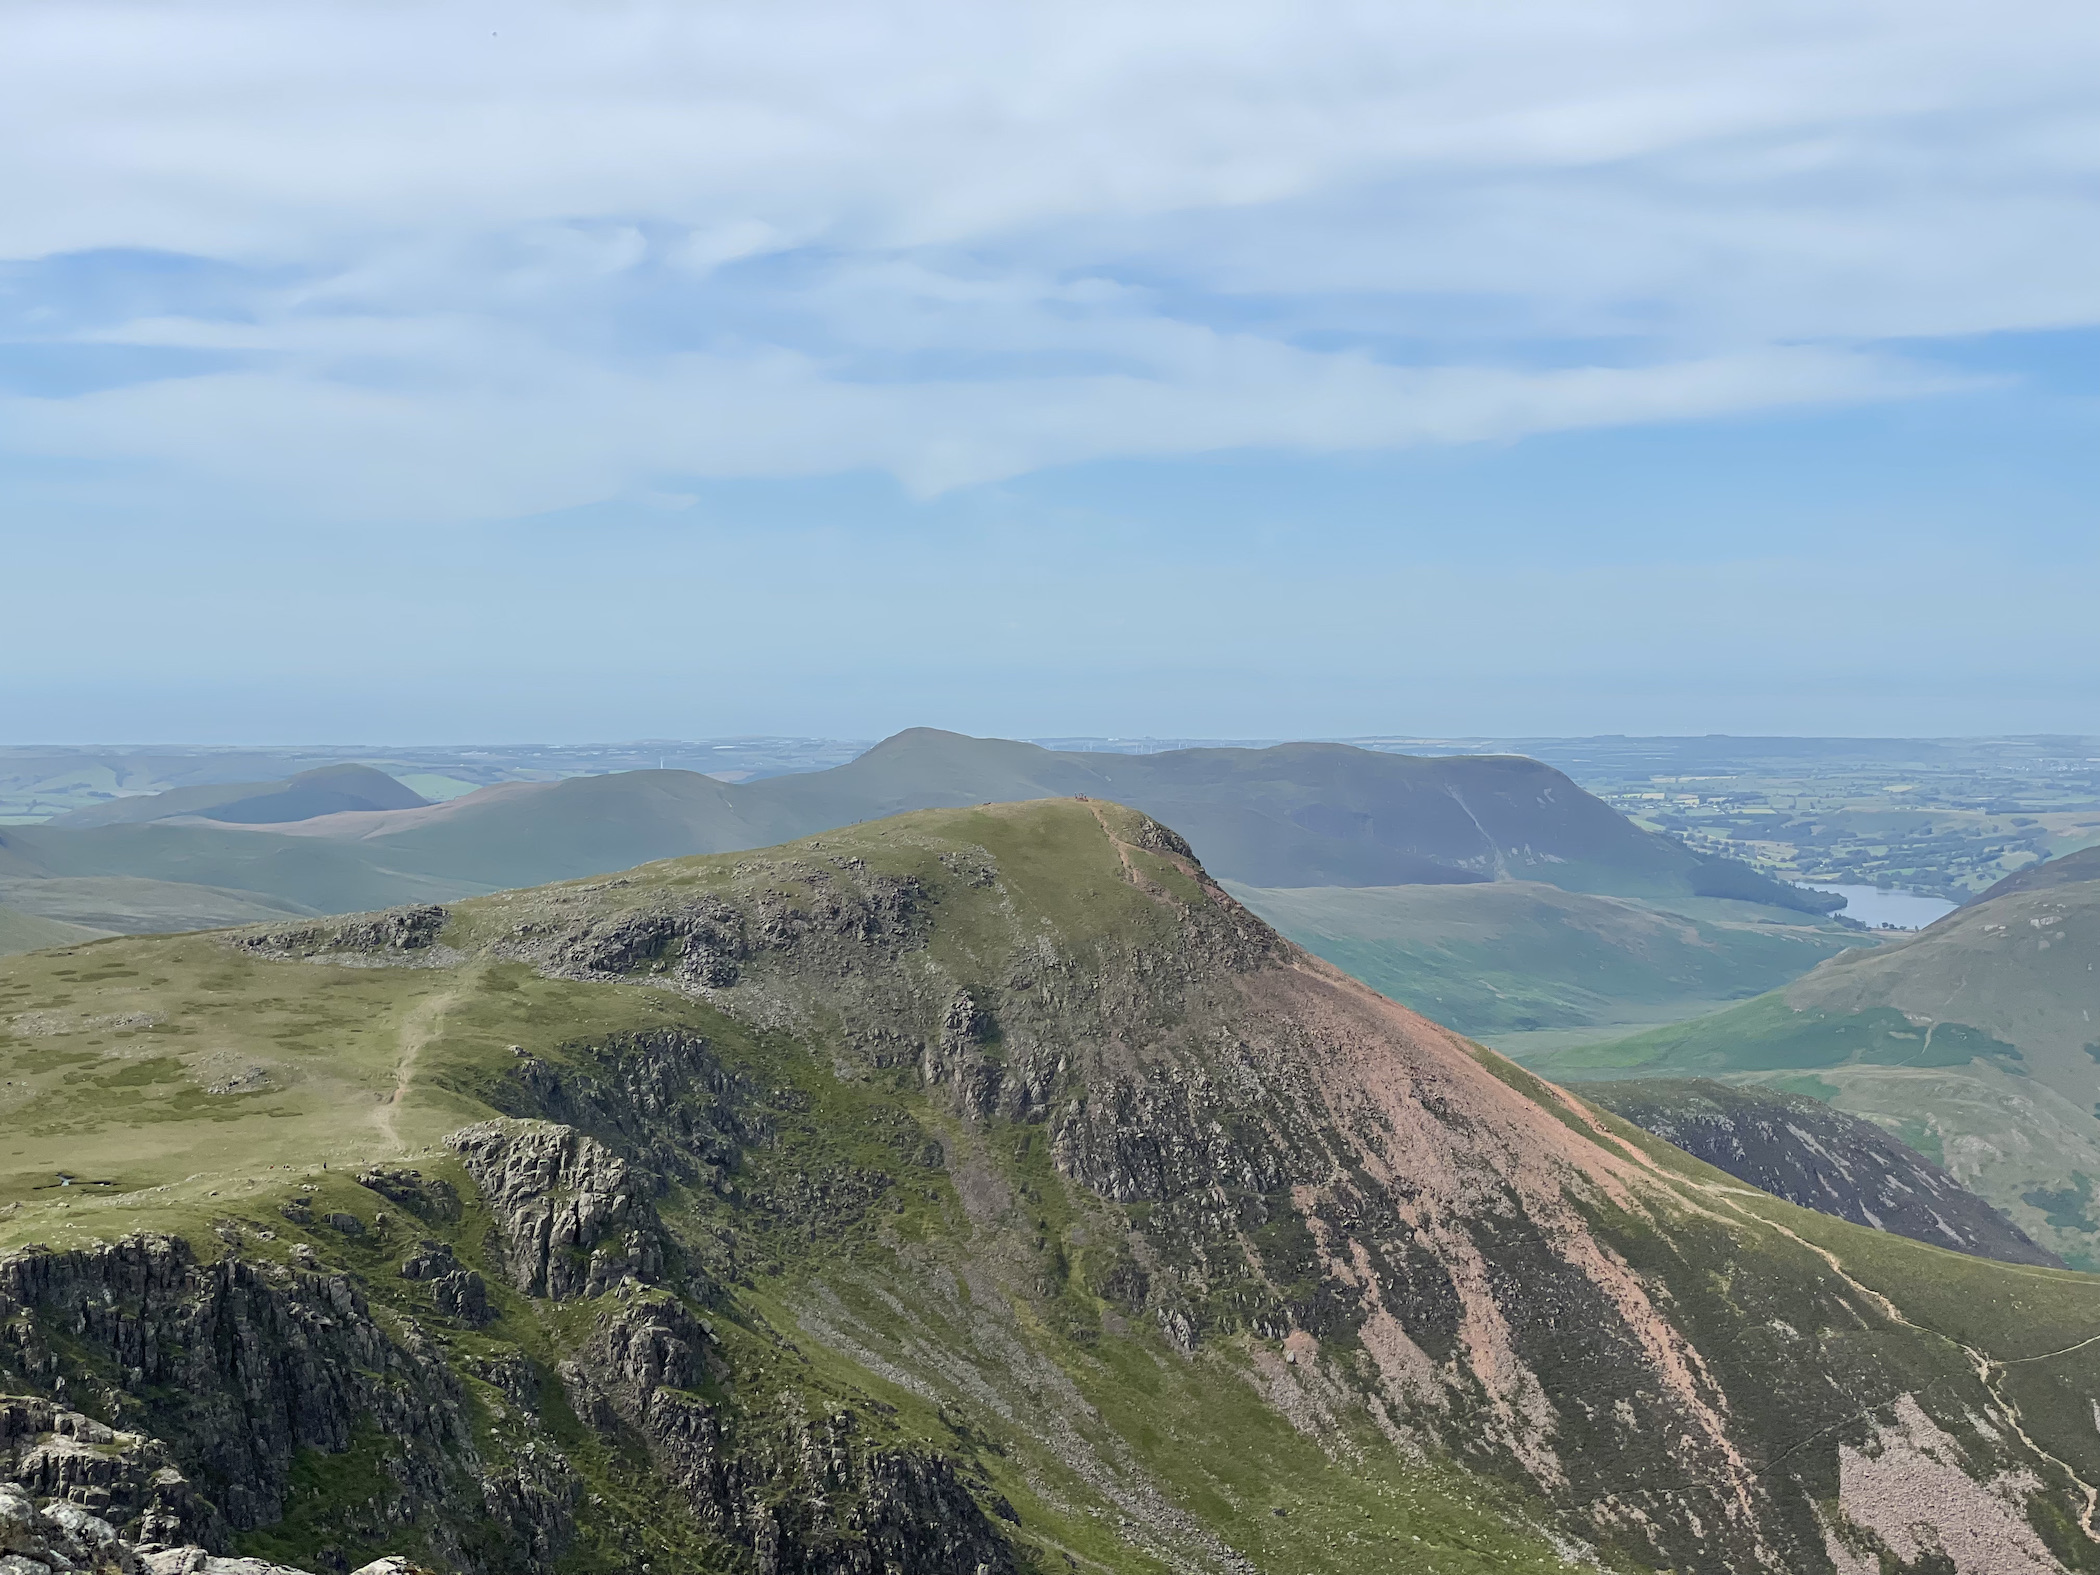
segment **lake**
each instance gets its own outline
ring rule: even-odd
[[[1838,894],[1847,898],[1847,905],[1839,913],[1872,929],[1887,926],[1910,930],[1921,929],[1954,910],[1957,904],[1938,897],[1901,889],[1884,889],[1868,886],[1797,882],[1808,889]]]

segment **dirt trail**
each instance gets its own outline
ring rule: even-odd
[[[389,1145],[397,1149],[403,1147],[396,1126],[396,1116],[412,1085],[415,1068],[424,1047],[435,1037],[442,1018],[464,993],[467,984],[460,982],[419,1002],[403,1017],[400,1033],[401,1057],[395,1068],[395,1084],[390,1094],[381,1101],[374,1113],[374,1122]]]

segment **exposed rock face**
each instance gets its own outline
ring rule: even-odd
[[[504,1266],[513,1286],[526,1295],[558,1299],[598,1295],[627,1278],[649,1284],[663,1277],[666,1245],[643,1179],[620,1157],[575,1129],[544,1122],[487,1122],[455,1132],[447,1141],[461,1156],[502,1232]]]
[[[1693,1194],[1580,1106],[1517,1072],[1283,943],[1215,887],[1173,837],[1140,815],[1092,806],[1124,882],[1153,907],[1079,936],[973,909],[968,978],[928,960],[923,914],[956,893],[923,894],[880,924],[840,925],[839,915],[885,910],[849,859],[824,862],[798,848],[738,865],[739,898],[704,896],[708,924],[737,924],[748,945],[734,988],[709,997],[756,1026],[815,1024],[872,1070],[916,1060],[923,1085],[973,1128],[1041,1125],[1060,1172],[1104,1204],[1131,1207],[1131,1253],[1108,1255],[1093,1288],[1147,1317],[1184,1348],[1236,1335],[1299,1341],[1312,1362],[1328,1341],[1367,1360],[1321,1370],[1356,1392],[1397,1443],[1428,1445],[1537,1489],[1577,1535],[1641,1564],[1748,1572],[1831,1568],[1824,1504],[1835,1490],[1836,1439],[1915,1384],[1908,1366],[1936,1348],[1796,1243],[1744,1252],[1739,1230],[1771,1233]],[[606,1403],[668,1450],[689,1435],[686,1475],[706,1473],[708,1418],[602,1379]],[[1806,1346],[1744,1360],[1744,1320],[1771,1330],[1868,1329],[1886,1363]],[[1975,1471],[2017,1474],[2020,1453],[2004,1431],[1971,1439]],[[948,867],[988,904],[1014,900],[990,856]],[[1945,1379],[1979,1416],[1996,1404],[1959,1358]],[[533,938],[542,965],[559,972],[568,942],[555,922]],[[633,899],[675,926],[661,891]],[[1657,1256],[1655,1220],[1666,1219],[1672,1256]]]
[[[0,1417],[16,1439],[14,1476],[40,1492],[62,1495],[105,1516],[133,1540],[223,1546],[231,1534],[273,1524],[283,1515],[295,1458],[302,1449],[338,1455],[375,1430],[392,1443],[397,1501],[375,1511],[374,1534],[405,1521],[421,1528],[461,1569],[509,1568],[515,1544],[565,1540],[566,1526],[508,1526],[492,1520],[480,1554],[456,1543],[456,1530],[488,1514],[473,1475],[478,1462],[456,1377],[412,1326],[397,1340],[376,1323],[358,1286],[348,1275],[248,1262],[235,1255],[203,1264],[182,1240],[142,1234],[61,1254],[34,1248],[0,1259],[0,1380],[25,1390],[65,1389],[138,1423],[135,1436],[28,1401],[0,1403]]]
[[[24,1491],[52,1505],[64,1505],[61,1515],[92,1514],[104,1523],[122,1524],[139,1542],[154,1543],[189,1541],[219,1533],[216,1513],[198,1501],[162,1443],[138,1434],[121,1432],[38,1396],[0,1397],[0,1470]],[[22,1548],[8,1545],[4,1551],[22,1553]]]
[[[198,1545],[165,1546],[157,1542],[134,1543],[121,1536],[110,1522],[65,1497],[37,1496],[17,1484],[0,1482],[0,1575],[58,1575],[62,1572],[80,1572],[84,1575],[305,1575],[299,1571],[254,1560],[217,1558]],[[388,1557],[362,1567],[352,1575],[419,1575],[406,1560]]]
[[[1012,1575],[1013,1553],[948,1460],[918,1451],[881,1447],[864,1438],[851,1411],[810,1418],[792,1411],[772,1419],[764,1447],[732,1454],[725,1445],[725,1419],[718,1408],[693,1393],[707,1377],[712,1333],[674,1298],[635,1296],[616,1300],[601,1314],[587,1351],[563,1373],[580,1414],[624,1422],[646,1440],[662,1474],[678,1487],[702,1523],[723,1539],[746,1550],[765,1575],[879,1575],[890,1570],[925,1575]]]
[[[425,904],[388,909],[343,920],[238,932],[230,938],[232,945],[263,954],[310,956],[329,953],[400,954],[424,951],[434,947],[448,917],[445,907]]]
[[[575,1128],[659,1177],[684,1181],[702,1179],[719,1191],[735,1170],[740,1148],[765,1139],[767,1127],[751,1091],[721,1066],[704,1037],[671,1030],[611,1035],[595,1042],[564,1046],[565,1061],[558,1063],[527,1055],[514,1064],[515,1090],[496,1090],[495,1098],[519,1116],[539,1118]]]
[[[231,1256],[211,1265],[197,1262],[186,1242],[139,1234],[115,1243],[62,1254],[31,1250],[0,1261],[0,1314],[14,1349],[0,1348],[0,1360],[31,1382],[61,1377],[67,1365],[44,1332],[55,1327],[127,1376],[126,1391],[166,1396],[142,1407],[148,1430],[179,1450],[205,1493],[235,1531],[265,1524],[280,1515],[292,1457],[299,1447],[344,1451],[359,1425],[375,1425],[425,1446],[433,1474],[442,1452],[468,1443],[449,1372],[391,1342],[372,1321],[359,1288],[346,1276],[265,1268]]]
[[[2036,1244],[2006,1217],[1939,1167],[1874,1125],[1808,1098],[1754,1085],[1736,1086],[1698,1079],[1589,1083],[1578,1090],[1583,1097],[1745,1182],[1805,1207],[1938,1246],[2005,1261],[2062,1268],[2062,1260]]]
[[[488,1300],[486,1286],[479,1272],[461,1266],[448,1242],[425,1240],[401,1265],[402,1278],[429,1284],[438,1313],[474,1329],[489,1323],[494,1316]]]

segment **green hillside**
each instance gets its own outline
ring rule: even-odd
[[[1066,1570],[1322,1575],[1637,1568],[1736,1572],[2100,1568],[2079,1520],[2100,1470],[2100,1280],[1980,1261],[1804,1211],[1752,1190],[1389,1003],[1282,941],[1214,885],[1172,831],[1113,804],[1063,802],[926,812],[730,856],[687,858],[550,888],[214,935],[114,939],[0,962],[0,1390],[163,1441],[98,1445],[108,1510],[128,1533],[334,1570],[393,1551],[460,1575],[655,1570],[1031,1575]]]
[[[38,917],[0,906],[0,955],[21,953],[93,939],[103,932],[85,926]]]
[[[1474,885],[1274,889],[1227,883],[1234,895],[1295,942],[1413,1009],[1472,1036],[1500,1035],[1628,1021],[1630,1007],[1683,1007],[1754,995],[1795,979],[1833,952],[1872,940],[1808,915],[1764,908],[1733,918],[1695,918],[1635,900],[1573,893],[1529,880]]]
[[[1871,1117],[1930,1154],[2067,1261],[2100,1267],[2100,1208],[2092,1198],[2100,1160],[2100,881],[2029,882],[2025,873],[1912,937],[1836,956],[1785,988],[1723,1011],[1616,1041],[1564,1051],[1537,1063],[1561,1078],[1680,1072],[1770,1078],[1813,1076],[1807,1086],[1846,1110]],[[2059,865],[2075,875],[2074,854]]]
[[[1992,885],[1974,900],[1982,901],[2004,896],[2100,880],[2100,845],[2075,851],[2065,856],[2029,866]]]

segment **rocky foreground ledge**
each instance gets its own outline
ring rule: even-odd
[[[40,1500],[17,1482],[0,1482],[0,1575],[260,1575],[308,1575],[304,1572],[251,1559],[215,1557],[199,1546],[126,1541],[112,1524],[69,1496],[48,1496]],[[37,1419],[51,1423],[38,1446],[46,1458],[27,1462],[32,1470],[58,1462],[117,1458],[136,1453],[142,1440],[107,1428],[78,1413],[52,1409],[42,1402],[0,1398],[0,1410],[19,1412],[28,1406],[50,1413]],[[387,1557],[364,1566],[353,1575],[418,1575],[416,1568],[403,1558]],[[82,1473],[71,1473],[73,1490],[85,1497],[100,1491]]]

